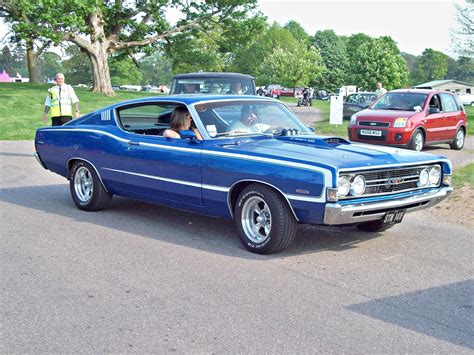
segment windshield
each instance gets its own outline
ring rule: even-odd
[[[248,78],[230,78],[224,77],[218,78],[206,77],[199,78],[189,78],[175,79],[171,94],[225,94],[248,95],[255,95],[252,80]]]
[[[311,134],[312,132],[290,111],[282,104],[275,102],[252,101],[223,101],[194,105],[204,127],[211,138],[263,134]]]
[[[377,101],[371,108],[377,110],[387,110],[410,111],[422,111],[424,107],[426,99],[428,95],[420,93],[405,93],[394,92],[386,94]]]

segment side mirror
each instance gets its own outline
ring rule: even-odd
[[[428,113],[431,114],[439,113],[440,112],[438,107],[430,107]]]
[[[192,130],[181,130],[180,133],[181,138],[184,139],[195,139],[196,137],[196,135],[194,131]]]

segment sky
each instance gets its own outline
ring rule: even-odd
[[[297,21],[306,31],[309,35],[313,35],[319,30],[332,29],[339,35],[349,35],[362,32],[374,37],[389,36],[397,42],[400,50],[415,55],[421,55],[424,49],[431,48],[452,56],[450,41],[450,28],[455,27],[455,22],[453,0],[377,0],[367,0],[363,1],[355,0],[259,0],[259,8],[267,17],[270,23],[277,22],[282,25],[291,20]],[[8,29],[0,19],[0,41],[4,36]]]
[[[456,24],[453,2],[452,0],[400,0],[396,1],[386,0],[373,1],[343,0],[259,0],[259,8],[267,17],[270,23],[276,20],[281,26],[291,20],[297,21],[306,31],[310,35],[314,35],[318,30],[333,29],[337,35],[349,35],[361,32],[374,37],[389,36],[398,43],[398,47],[401,51],[420,56],[425,48],[430,48],[451,55],[450,30]]]

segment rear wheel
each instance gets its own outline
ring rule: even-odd
[[[380,232],[388,229],[394,226],[394,224],[391,224],[385,223],[381,220],[377,220],[375,221],[362,222],[356,225],[356,227],[361,230],[368,232]]]
[[[450,145],[451,149],[457,150],[461,150],[463,148],[465,140],[465,134],[463,129],[461,128],[460,127],[456,133],[455,139],[453,141]]]
[[[413,134],[413,135],[409,144],[409,148],[416,151],[422,151],[423,147],[424,147],[425,139],[423,132],[419,129],[417,129]]]
[[[294,239],[296,233],[297,225],[296,221],[287,203],[282,196],[272,189],[266,186],[257,184],[252,184],[245,188],[239,195],[235,209],[235,222],[242,243],[249,251],[260,254],[269,254],[278,252],[283,250],[290,246]]]
[[[74,202],[79,209],[87,211],[98,211],[107,207],[113,195],[106,191],[101,182],[94,168],[89,163],[82,161],[77,161],[72,165],[70,184],[70,191]]]

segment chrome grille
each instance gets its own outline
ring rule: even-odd
[[[340,197],[340,199],[345,199],[365,197],[396,193],[418,189],[427,188],[418,186],[419,176],[420,172],[425,168],[428,169],[439,164],[434,164],[430,165],[425,165],[392,169],[385,169],[349,172],[343,172],[339,175],[348,175],[352,176],[361,175],[366,179],[366,188],[364,193],[359,196],[352,196]]]
[[[391,125],[387,122],[383,122],[367,121],[359,121],[358,125],[359,124],[361,126],[381,127],[388,127]]]

